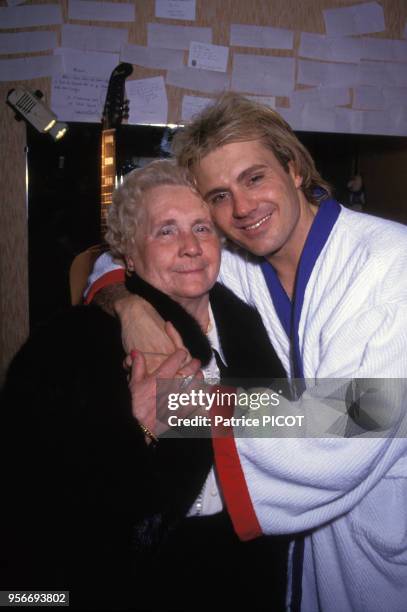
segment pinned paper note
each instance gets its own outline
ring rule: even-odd
[[[300,129],[308,131],[365,134],[400,134],[407,126],[403,121],[402,114],[395,112],[392,116],[383,111],[371,111],[357,110],[346,108],[324,109],[313,103],[308,103],[305,107],[300,110],[294,110],[291,114],[290,109],[281,109],[281,113],[295,129]],[[294,127],[290,118],[297,122],[300,127]]]
[[[384,14],[382,6],[377,2],[368,2],[347,7],[322,10],[323,12],[327,34],[331,36],[344,36],[371,33],[380,32],[385,30]]]
[[[113,70],[119,63],[119,54],[96,52],[90,51],[84,52],[72,49],[59,48],[55,50],[55,54],[60,55],[63,60],[63,69],[61,72],[65,74],[86,77],[96,77],[102,79],[109,78]]]
[[[148,23],[148,46],[162,48],[188,50],[192,41],[207,43],[212,43],[212,32],[211,28],[188,26],[180,26],[166,25],[158,23]]]
[[[285,96],[289,94],[294,88],[295,83],[294,78],[295,62],[294,58],[266,56],[243,54],[235,54],[233,60],[233,66],[231,88],[235,91],[264,95]]]
[[[7,29],[38,26],[59,24],[63,23],[61,7],[56,4],[42,4],[38,5],[34,5],[11,7],[0,7],[0,28]]]
[[[282,107],[277,107],[277,111],[294,130],[303,130],[302,119],[302,109],[294,109]]]
[[[395,105],[399,105],[407,108],[407,87],[387,87],[383,89],[383,95],[386,101],[386,105],[387,107]]]
[[[141,66],[148,68],[168,70],[169,69],[178,69],[183,67],[184,63],[184,51],[173,49],[164,49],[154,48],[129,44],[122,48],[120,56],[121,61]]]
[[[259,26],[248,25],[232,24],[230,30],[230,42],[231,46],[238,46],[259,48],[280,49],[293,49],[293,31],[287,29]]]
[[[379,87],[384,87],[407,86],[407,71],[405,65],[402,63],[386,62],[362,61],[359,66],[359,85],[371,85]]]
[[[328,132],[335,131],[336,114],[334,109],[326,109],[314,103],[307,103],[304,107],[302,113],[302,121],[303,129],[311,131],[324,132]]]
[[[350,108],[340,108],[335,110],[335,131],[345,133],[363,133],[363,111],[348,109]]]
[[[197,114],[199,113],[210,104],[214,102],[214,100],[210,98],[199,97],[186,95],[183,98],[182,102],[181,119],[187,121],[191,119]]]
[[[356,62],[360,61],[362,52],[362,40],[357,38],[343,37],[337,38],[319,34],[302,33],[299,50],[299,56],[315,59],[346,62]]]
[[[195,20],[196,10],[196,0],[155,0],[155,16],[158,17],[171,19],[190,20]]]
[[[167,124],[168,104],[164,80],[162,76],[128,81],[126,83],[126,93],[130,103],[130,110],[129,123],[134,124]]]
[[[207,70],[211,70],[221,72],[226,72],[227,68],[229,49],[228,47],[197,42],[191,42],[189,51],[188,66],[190,67]]]
[[[69,0],[68,9],[68,18],[72,19],[92,21],[130,22],[135,22],[135,7],[133,3],[111,2],[100,2],[93,0]]]
[[[359,84],[359,79],[358,64],[345,64],[322,62],[307,60],[299,60],[298,65],[298,71],[297,82],[303,85],[322,85],[327,86],[348,87]]]
[[[42,55],[44,56],[31,57],[14,59],[0,60],[0,81],[28,80],[36,78],[53,76],[62,72],[62,62],[60,57],[52,55]]]
[[[386,108],[385,98],[381,89],[381,88],[370,86],[362,86],[354,88],[353,93],[353,108],[357,109],[361,109],[382,110]]]
[[[186,67],[179,70],[168,70],[166,80],[167,84],[186,89],[194,90],[207,93],[216,93],[230,89],[229,88],[230,80],[227,74],[214,71],[208,71]]]
[[[392,112],[393,125],[395,130],[395,135],[402,136],[407,136],[407,113],[405,105],[401,105],[397,107],[393,107]]]
[[[64,75],[60,75],[52,79],[51,94],[51,107],[61,121],[89,122],[97,123],[101,122],[103,109],[107,91],[108,79],[100,79],[93,77],[85,77]]]
[[[276,107],[276,98],[272,96],[244,96],[248,99],[268,107],[275,109]]]
[[[96,51],[108,51],[118,53],[123,45],[127,42],[128,36],[128,30],[121,28],[102,27],[94,26],[87,26],[66,24],[62,26],[61,35],[61,46],[76,49]]]
[[[387,134],[394,133],[394,127],[393,117],[389,113],[381,111],[364,111],[362,119],[362,132],[372,134]]]
[[[57,32],[43,30],[41,31],[24,32],[14,33],[6,33],[0,34],[0,53],[4,54],[19,53],[27,53],[41,51],[51,50],[57,47]]]
[[[395,61],[407,62],[407,41],[373,38],[366,38],[361,39],[362,45],[362,59],[372,60]]]
[[[349,104],[351,99],[350,94],[350,89],[346,87],[312,87],[314,88],[300,89],[293,91],[290,97],[290,107],[292,108],[304,106],[308,103],[313,103],[324,108],[332,108],[336,106],[340,106]]]

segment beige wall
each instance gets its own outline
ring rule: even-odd
[[[0,212],[0,381],[10,360],[26,337],[28,332],[27,233],[25,186],[25,130],[23,125],[14,121],[12,112],[4,103],[0,108],[0,127],[1,141],[0,178],[1,189]],[[355,4],[357,0],[197,0],[197,21],[193,24],[213,27],[213,43],[229,45],[229,23],[241,23],[289,28],[296,31],[295,46],[299,46],[299,31],[324,33],[323,9]],[[146,45],[147,41],[147,22],[155,21],[184,25],[181,21],[156,20],[154,16],[154,0],[136,0],[136,21],[130,28],[127,23],[119,27],[129,27],[129,39],[130,43]],[[403,0],[382,0],[387,30],[378,36],[400,38],[407,18],[407,2]],[[407,153],[405,149],[395,153],[386,165],[386,170],[392,173],[392,205],[397,207],[401,189],[397,185],[401,170],[406,167]],[[199,93],[168,87],[169,109],[169,122],[178,122],[180,118],[181,96],[185,93]],[[366,157],[365,166],[373,169],[376,183],[373,190],[378,201],[386,196],[386,179],[378,181],[377,161]],[[38,79],[23,83],[32,90],[41,89],[49,101],[50,79]],[[165,72],[135,67],[132,78],[161,75]],[[18,83],[0,84],[0,99],[5,101],[8,90]],[[292,55],[290,51],[273,51],[274,55]],[[396,159],[399,171],[392,172],[394,160]],[[0,6],[6,6],[5,0],[0,0]],[[63,5],[66,19],[66,4],[64,0]],[[90,22],[78,22],[88,26]],[[266,53],[263,49],[257,53]]]

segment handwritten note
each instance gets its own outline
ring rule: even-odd
[[[126,90],[127,96],[130,102],[130,110],[129,123],[134,124],[167,124],[168,104],[164,80],[162,76],[149,78],[127,81],[126,86]]]
[[[229,49],[228,47],[197,42],[191,42],[189,51],[188,66],[190,67],[221,72],[226,72],[227,68]]]
[[[113,70],[119,64],[119,55],[112,53],[106,53],[91,51],[81,51],[73,49],[61,48],[55,49],[55,53],[59,55],[63,58],[63,64],[64,68],[62,72],[70,75],[86,77],[95,77],[103,79],[108,79]]]
[[[196,10],[196,0],[155,0],[155,16],[158,17],[171,19],[190,20],[195,20]]]
[[[52,79],[51,98],[51,105],[52,109],[57,115],[59,119],[64,121],[87,122],[92,122],[97,123],[101,122],[103,108],[107,90],[108,80],[104,79],[76,76],[60,75]]]

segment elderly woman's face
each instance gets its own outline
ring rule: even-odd
[[[145,204],[140,216],[140,224],[137,231],[135,246],[132,252],[126,258],[129,265],[145,280],[177,301],[188,298],[197,298],[207,293],[216,281],[220,264],[220,243],[207,206],[197,195],[186,186],[170,186],[166,185],[153,188],[145,194]]]

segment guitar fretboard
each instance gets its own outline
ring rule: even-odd
[[[112,195],[115,187],[116,173],[116,144],[115,129],[103,130],[102,134],[101,169],[101,237],[104,238],[107,226],[107,216],[109,208],[112,202]]]

